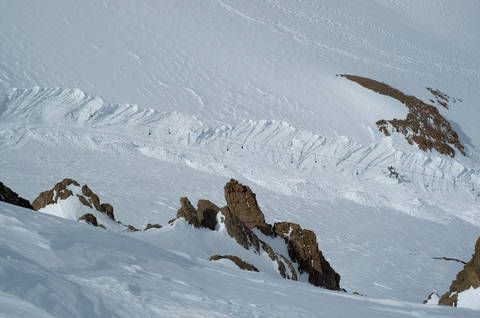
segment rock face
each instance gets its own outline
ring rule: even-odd
[[[275,234],[283,238],[288,248],[288,252],[291,259],[298,264],[298,269],[300,273],[305,272],[309,274],[309,281],[312,285],[325,287],[329,289],[336,290],[340,290],[340,275],[336,273],[323,256],[321,251],[318,248],[317,239],[315,233],[309,230],[302,229],[298,224],[285,222],[280,222],[273,225]]]
[[[66,188],[72,184],[76,186],[81,186],[75,180],[69,179],[65,179],[58,183],[50,190],[42,192],[33,202],[32,205],[35,210],[39,210],[43,208],[48,205],[57,203],[59,199],[64,200],[73,195],[72,191]]]
[[[263,227],[266,225],[264,216],[260,208],[256,199],[256,196],[248,186],[244,186],[232,178],[225,186],[224,188],[227,205],[231,212],[236,216],[250,229],[256,226]]]
[[[169,224],[179,218],[184,218],[186,222],[197,228],[201,227],[213,230],[217,229],[217,214],[221,213],[220,221],[225,227],[228,234],[240,245],[256,254],[266,253],[271,260],[277,264],[278,271],[283,278],[297,280],[298,274],[307,273],[311,284],[334,290],[340,290],[340,275],[333,270],[318,248],[316,235],[312,231],[303,229],[297,224],[285,222],[277,223],[273,226],[265,222],[265,218],[259,206],[255,195],[250,188],[239,183],[232,178],[224,187],[227,206],[220,209],[210,201],[204,200],[199,200],[197,211],[186,197],[180,199],[181,207],[178,211],[175,219],[171,220]],[[275,239],[278,237],[287,244],[288,257],[276,252],[265,240]],[[224,256],[215,255],[214,257],[223,258],[228,258],[237,263],[238,257],[234,260],[235,256],[228,255]],[[261,230],[261,234],[255,235],[254,228]],[[264,235],[264,241],[258,237]],[[298,265],[296,270],[294,264]]]
[[[77,222],[83,221],[94,226],[98,226],[98,222],[96,218],[93,214],[89,213],[88,213],[78,218]]]
[[[152,224],[148,223],[144,230],[145,231],[146,231],[153,228],[162,228],[162,226],[158,224]]]
[[[211,202],[207,200],[199,200],[197,204],[197,214],[199,222],[202,227],[208,228],[211,230],[215,230],[216,224],[217,224],[216,217],[218,212],[221,209]]]
[[[49,205],[58,203],[58,200],[65,200],[74,195],[70,187],[80,187],[80,184],[76,181],[72,179],[65,179],[58,183],[51,189],[43,192],[33,201],[32,205],[34,210],[39,210]],[[107,215],[110,219],[115,220],[113,206],[107,203],[100,203],[99,197],[86,185],[83,185],[80,190],[76,195],[81,204],[89,208],[94,208],[98,211]]]
[[[250,249],[252,246],[257,253],[260,248],[260,243],[258,237],[234,214],[230,210],[228,206],[223,208],[219,210],[222,213],[225,226],[229,235],[237,241],[237,243],[247,249]]]
[[[464,147],[460,141],[457,132],[453,129],[448,120],[443,117],[435,106],[426,103],[414,96],[408,95],[382,82],[379,82],[369,78],[359,76],[342,74],[341,76],[353,81],[366,88],[383,95],[391,97],[401,102],[408,108],[409,112],[405,119],[394,119],[388,120],[382,119],[376,122],[379,130],[387,136],[392,132],[402,133],[408,143],[412,145],[415,143],[422,151],[433,150],[451,157],[455,157],[455,153],[454,146],[462,155],[466,155]],[[449,101],[449,96],[437,90],[428,89],[436,98],[438,103],[448,109],[447,101]]]
[[[475,252],[472,256],[472,258],[456,276],[456,278],[451,284],[448,292],[443,295],[442,296],[439,301],[439,305],[457,306],[457,300],[458,294],[472,287],[476,289],[480,287],[480,236],[476,243],[475,248]]]
[[[184,197],[180,198],[180,200],[181,208],[177,211],[176,218],[184,218],[187,222],[197,228],[200,227],[200,222],[197,215],[197,212],[190,202],[187,197]]]
[[[33,208],[29,201],[21,197],[1,182],[0,183],[0,201],[2,201],[11,204],[30,209],[34,209]]]
[[[254,266],[244,261],[238,257],[237,256],[227,255],[214,255],[209,258],[210,261],[215,260],[224,259],[228,259],[235,263],[240,269],[245,270],[259,272],[259,270]]]

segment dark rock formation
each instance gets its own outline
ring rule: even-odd
[[[438,294],[437,294],[433,292],[429,294],[427,298],[427,300],[426,298],[423,302],[423,304],[428,304],[429,302],[432,298],[432,297],[436,296],[434,297],[439,297]]]
[[[192,225],[197,228],[200,227],[200,222],[197,215],[197,212],[190,202],[187,197],[181,197],[180,200],[181,207],[180,208],[177,212],[176,217],[177,219],[181,217],[185,219],[187,223]]]
[[[404,104],[410,110],[405,119],[380,120],[376,122],[379,130],[387,136],[390,136],[389,128],[404,135],[406,140],[410,144],[415,143],[422,151],[433,150],[451,157],[455,157],[455,150],[451,147],[454,146],[461,154],[466,155],[463,144],[460,141],[457,132],[453,129],[448,121],[443,117],[435,106],[426,103],[414,96],[408,95],[382,82],[379,82],[369,78],[352,75],[340,75],[354,82],[377,93],[394,98]],[[444,103],[448,96],[436,90],[430,90],[434,95],[443,107],[449,107]]]
[[[228,207],[232,213],[236,216],[250,229],[256,226],[263,227],[266,225],[264,216],[260,208],[256,199],[256,196],[248,186],[244,186],[232,178],[224,187],[225,197]]]
[[[96,218],[93,214],[89,213],[83,215],[77,219],[78,222],[83,221],[94,226],[98,226],[98,223]]]
[[[115,220],[114,214],[113,210],[114,212],[113,206],[107,203],[102,203],[100,206],[100,212],[107,214],[107,215],[110,219]]]
[[[457,306],[457,294],[471,288],[479,288],[480,282],[480,236],[476,243],[475,247],[475,251],[471,259],[457,275],[455,280],[451,284],[448,292],[443,295],[442,296],[439,301],[439,305]]]
[[[32,205],[35,210],[39,210],[43,208],[48,205],[57,203],[59,199],[64,200],[74,194],[66,187],[72,184],[76,186],[81,186],[75,180],[69,179],[65,179],[58,183],[50,190],[42,192],[33,202]]]
[[[297,224],[284,222],[277,223],[273,226],[265,222],[265,218],[259,206],[255,195],[250,188],[239,183],[232,178],[224,187],[227,206],[220,209],[210,201],[204,200],[199,200],[197,211],[186,197],[180,199],[181,207],[178,211],[175,219],[170,220],[169,224],[173,223],[177,218],[183,217],[187,222],[195,227],[202,227],[214,230],[216,229],[218,211],[221,213],[221,222],[225,225],[228,235],[235,239],[238,244],[258,254],[264,251],[272,261],[276,262],[279,273],[283,278],[297,280],[298,276],[293,262],[297,264],[299,273],[308,272],[310,284],[334,290],[339,290],[340,275],[332,269],[319,250],[315,234],[311,231],[303,229]],[[291,261],[283,255],[276,253],[269,244],[259,238],[254,232],[254,228],[258,229],[266,236],[274,237],[279,236],[285,240]]]
[[[244,261],[238,257],[237,256],[227,255],[214,255],[209,258],[210,261],[215,260],[224,259],[228,259],[235,263],[240,269],[245,270],[259,272],[259,270],[254,266]]]
[[[238,244],[242,245],[244,248],[249,249],[252,247],[254,248],[256,252],[259,252],[260,244],[257,236],[234,214],[230,211],[229,207],[224,207],[219,211],[223,214],[224,222],[228,234],[236,240]]]
[[[323,256],[321,251],[319,250],[315,233],[309,230],[302,229],[298,224],[283,222],[275,223],[273,227],[275,234],[283,238],[287,245],[290,258],[298,264],[298,269],[300,273],[305,272],[309,274],[309,282],[314,285],[323,287],[334,290],[340,290],[340,275],[336,273]]]
[[[34,209],[33,208],[29,201],[21,197],[1,182],[0,183],[0,201],[26,208],[30,209]]]
[[[221,209],[211,202],[207,200],[199,200],[197,204],[197,217],[201,226],[205,228],[209,228],[211,230],[215,230],[217,222],[216,220],[217,214],[219,211]]]
[[[129,231],[134,232],[141,231],[135,227],[131,225],[128,225],[127,227]]]
[[[80,187],[80,185],[77,181],[70,179],[65,179],[58,183],[50,190],[42,192],[32,203],[33,209],[37,210],[41,209],[50,204],[54,204],[58,202],[58,199],[64,200],[73,195],[72,191],[67,188],[69,186],[73,184],[75,186]],[[110,219],[115,220],[113,206],[107,203],[100,204],[99,198],[87,185],[83,185],[81,189],[82,194],[77,194],[79,201],[88,208],[94,208],[98,211],[107,215]]]
[[[148,223],[144,230],[145,231],[146,231],[153,228],[162,228],[162,226],[158,224],[152,224]]]

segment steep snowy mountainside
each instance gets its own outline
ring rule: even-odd
[[[251,1],[243,2],[222,0],[202,1],[102,1],[66,1],[32,2],[23,0],[1,2],[0,55],[1,59],[0,82],[3,87],[77,87],[89,93],[119,102],[136,103],[163,111],[182,111],[204,118],[215,118],[231,124],[241,119],[269,119],[286,120],[297,126],[320,134],[354,136],[363,142],[372,140],[367,128],[386,113],[395,116],[404,110],[397,104],[333,77],[338,73],[357,74],[386,82],[402,91],[423,98],[430,97],[425,87],[434,87],[462,99],[463,103],[448,112],[447,116],[459,125],[478,148],[478,134],[474,119],[479,117],[477,83],[480,72],[477,52],[480,27],[474,13],[479,11],[478,3],[474,1],[404,1]]]
[[[477,312],[464,309],[453,309],[357,296],[340,292],[333,292],[300,283],[271,278],[268,274],[241,271],[227,262],[212,262],[170,250],[162,245],[162,229],[143,233],[121,234],[30,211],[0,202],[0,223],[3,229],[0,233],[0,250],[2,269],[0,273],[0,306],[2,315],[6,317],[94,317],[103,316],[130,317],[188,317],[197,316],[220,317],[262,317],[291,314],[300,317],[326,316],[333,317],[345,317],[356,315],[367,317],[409,317],[413,315],[425,317],[451,317],[456,314],[465,317],[476,317]],[[176,240],[183,241],[184,231],[177,231],[175,227],[169,230]],[[198,230],[193,234],[201,251],[202,231]]]

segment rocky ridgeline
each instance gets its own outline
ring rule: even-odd
[[[265,252],[272,261],[276,263],[281,276],[286,279],[298,280],[299,274],[306,273],[311,284],[334,290],[340,290],[340,275],[335,272],[318,248],[317,239],[315,233],[309,230],[303,229],[298,224],[286,222],[280,222],[272,225],[265,222],[265,218],[259,206],[255,195],[248,186],[243,185],[232,179],[224,188],[227,205],[221,208],[206,200],[199,200],[196,210],[185,196],[179,200],[181,205],[175,218],[168,223],[172,223],[179,218],[184,218],[186,222],[198,228],[216,229],[218,220],[224,224],[228,234],[241,246],[258,254]],[[277,253],[272,247],[255,233],[256,228],[264,235],[272,238],[279,237],[283,239],[287,247],[288,256]],[[211,260],[226,258],[230,259],[242,269],[257,270],[254,266],[243,261],[236,256],[229,255],[225,256],[213,255]]]
[[[340,275],[333,270],[318,248],[317,239],[315,233],[309,230],[303,229],[297,223],[281,222],[272,225],[265,222],[265,218],[251,189],[232,179],[226,185],[224,189],[227,205],[221,208],[207,200],[199,200],[195,209],[186,197],[180,199],[181,206],[176,215],[169,223],[173,223],[177,218],[184,218],[186,222],[197,228],[205,228],[213,231],[217,229],[218,222],[223,223],[229,236],[235,239],[237,243],[246,249],[258,254],[265,252],[276,265],[281,276],[286,279],[297,280],[300,274],[307,274],[309,282],[314,285],[334,290],[340,290]],[[31,203],[21,197],[0,182],[0,200],[6,202],[39,211],[54,214],[51,209],[57,208],[79,222],[84,222],[98,227],[107,228],[97,219],[116,221],[112,223],[126,228],[132,232],[140,231],[132,225],[125,225],[115,219],[113,206],[107,203],[102,203],[97,195],[86,185],[81,186],[78,182],[72,179],[64,179],[52,188],[43,192]],[[236,255],[213,255],[209,260],[227,259],[235,263],[239,268],[254,271],[259,271],[256,267],[242,260]],[[281,238],[287,247],[288,255],[284,255],[275,251],[266,241],[261,239],[260,237]],[[147,224],[145,231],[154,228],[161,228],[160,224]]]
[[[475,251],[471,259],[457,275],[455,280],[451,284],[448,292],[442,295],[438,303],[440,305],[457,306],[458,294],[471,288],[472,287],[476,289],[480,287],[480,236],[477,240],[475,247]]]
[[[34,209],[33,208],[29,201],[21,197],[15,192],[1,182],[0,183],[0,201],[15,205],[26,208],[30,209]]]
[[[38,197],[33,201],[32,205],[34,210],[40,211],[50,206],[59,204],[62,201],[77,197],[79,203],[84,207],[81,212],[75,212],[78,214],[77,221],[82,221],[91,225],[105,228],[104,224],[99,224],[97,219],[99,215],[95,216],[95,211],[100,212],[100,215],[106,215],[110,220],[115,221],[114,210],[113,206],[108,203],[101,203],[99,197],[86,185],[81,186],[76,180],[70,179],[65,179],[59,182],[51,189],[40,193]]]

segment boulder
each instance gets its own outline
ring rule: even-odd
[[[209,228],[211,230],[215,230],[217,223],[216,218],[220,208],[211,202],[207,200],[199,200],[197,204],[197,217],[201,226],[205,228]]]
[[[200,227],[200,222],[197,215],[197,212],[190,202],[187,197],[181,197],[180,200],[181,207],[180,208],[177,212],[176,217],[177,219],[181,217],[185,219],[187,223],[192,225],[197,228]]]
[[[248,186],[244,186],[232,178],[224,187],[224,193],[228,208],[237,217],[250,229],[256,226],[261,228],[266,226],[265,219],[256,199],[256,196]]]
[[[94,226],[98,226],[98,223],[96,218],[93,214],[89,213],[87,213],[78,218],[77,222],[83,221]]]
[[[148,223],[144,230],[145,231],[146,231],[153,228],[162,228],[162,226],[158,224],[152,224]]]
[[[227,255],[214,255],[209,258],[210,261],[215,260],[224,259],[228,259],[235,263],[240,269],[245,270],[259,272],[259,270],[254,266],[244,261],[238,257],[237,256]]]
[[[276,235],[282,237],[287,245],[289,255],[291,260],[297,263],[299,272],[302,273],[308,273],[309,277],[309,282],[314,285],[323,287],[334,290],[340,290],[340,275],[336,273],[322,254],[318,247],[317,239],[315,233],[309,230],[303,229],[298,224],[286,222],[274,223],[273,229]]]
[[[475,288],[479,288],[480,282],[480,236],[477,240],[475,247],[475,251],[471,259],[457,275],[455,280],[451,284],[448,292],[441,296],[439,301],[439,305],[457,306],[457,300],[458,294],[472,287]]]
[[[127,227],[129,231],[134,232],[141,231],[132,225],[128,225]]]
[[[0,201],[26,208],[30,209],[34,209],[33,208],[29,201],[21,197],[16,193],[8,187],[1,182],[0,183]]]

